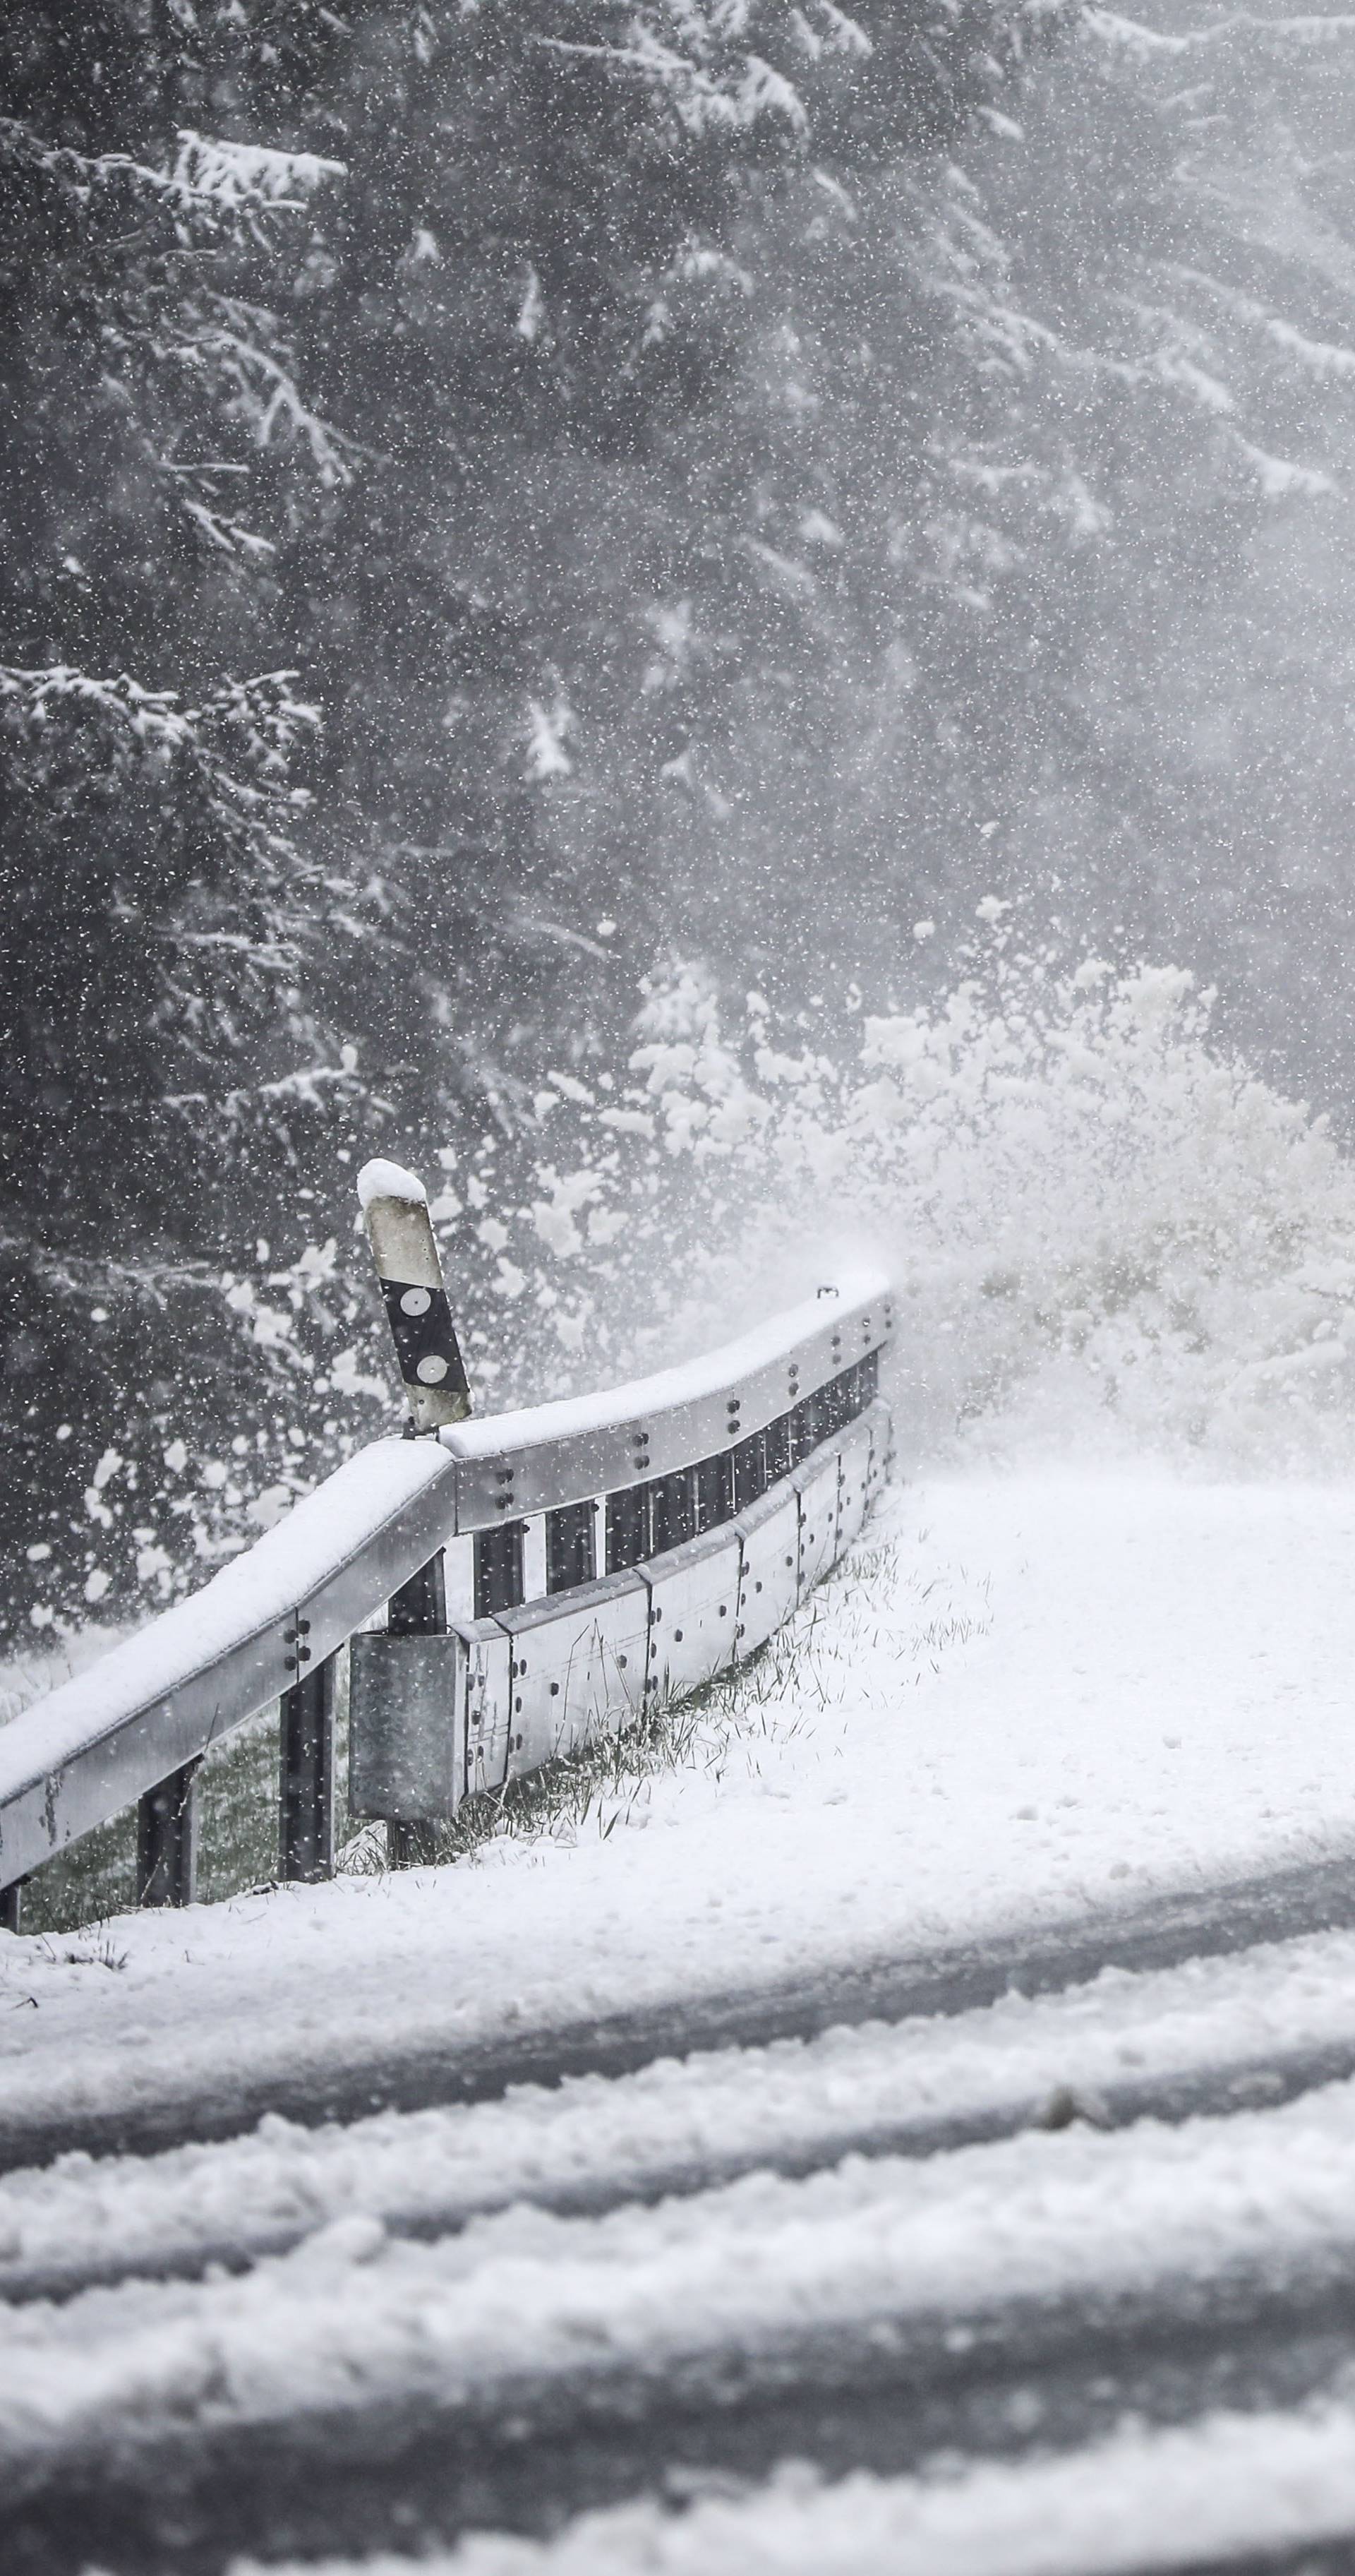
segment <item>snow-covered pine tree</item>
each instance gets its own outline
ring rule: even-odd
[[[302,396],[280,307],[308,250],[310,204],[339,171],[331,160],[213,136],[182,122],[192,13],[82,0],[80,8],[17,6],[0,27],[0,299],[5,432],[0,447],[0,894],[5,916],[0,1001],[7,1037],[0,1083],[6,1168],[4,1368],[17,1449],[5,1513],[31,1527],[32,1484],[50,1496],[59,1421],[100,1413],[99,1447],[193,1348],[231,1234],[242,1223],[231,1149],[295,995],[296,948],[316,921],[315,872],[298,839],[315,711],[277,649],[275,563],[297,515],[349,477],[348,449]]]

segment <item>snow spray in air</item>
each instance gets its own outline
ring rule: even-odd
[[[558,1076],[542,1098],[536,1169],[503,1187],[484,1158],[503,1306],[532,1301],[535,1364],[582,1385],[664,1364],[811,1288],[843,1254],[863,1250],[888,1265],[900,1293],[900,1333],[891,1367],[901,1455],[909,1461],[982,1452],[1174,1456],[1206,1473],[1349,1473],[1355,1470],[1355,1170],[1318,1117],[1279,1096],[1211,1033],[1211,998],[1188,973],[1025,947],[1007,920],[986,918],[963,977],[927,1003],[857,1020],[852,1042],[816,1043],[751,996],[745,1015],[722,1009],[711,983],[690,972],[653,993],[628,1062],[605,1089]]]

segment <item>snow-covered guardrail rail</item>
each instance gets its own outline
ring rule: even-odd
[[[878,1394],[879,1355],[894,1327],[887,1280],[852,1276],[704,1358],[608,1392],[371,1443],[196,1593],[0,1730],[0,1920],[18,1929],[23,1881],[87,1832],[137,1803],[139,1902],[181,1905],[194,1896],[197,1768],[213,1744],[275,1702],[280,1704],[279,1874],[288,1879],[321,1879],[334,1869],[336,1715],[347,1695],[350,1811],[387,1821],[393,1861],[415,1860],[467,1794],[491,1791],[729,1669],[764,1643],[856,1534],[887,1464],[891,1416]],[[413,1402],[444,1363],[400,1353]],[[405,1289],[408,1313],[427,1312],[431,1295]]]

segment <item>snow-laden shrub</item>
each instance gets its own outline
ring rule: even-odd
[[[628,1343],[651,1358],[807,1289],[855,1250],[883,1258],[903,1292],[895,1381],[906,1450],[916,1456],[939,1442],[1134,1445],[1200,1454],[1218,1470],[1313,1470],[1355,1461],[1355,1177],[1321,1122],[1210,1044],[1210,1000],[1183,970],[1143,967],[1118,975],[1091,958],[1068,973],[1017,949],[997,926],[988,963],[933,1006],[863,1021],[852,1061],[779,1043],[756,996],[741,1043],[729,1042],[710,994],[689,974],[651,997],[644,1036],[621,1092],[547,1112],[547,1135],[570,1113],[580,1122],[578,1167],[549,1166],[549,1186],[517,1220],[499,1260],[535,1287],[564,1342],[578,1353]]]

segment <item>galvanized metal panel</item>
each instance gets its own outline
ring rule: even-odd
[[[657,1695],[665,1699],[697,1686],[731,1667],[734,1659],[739,1587],[740,1540],[733,1520],[650,1561],[643,1570],[651,1599],[650,1672]]]
[[[647,1586],[640,1575],[625,1573],[497,1615],[509,1641],[511,1689],[509,1775],[515,1777],[604,1734],[614,1733],[631,1721],[642,1706],[647,1666],[649,1607]]]
[[[799,1554],[799,1498],[793,1484],[784,1480],[738,1517],[734,1525],[739,1535],[741,1556],[735,1654],[741,1660],[756,1651],[796,1608],[798,1594]]]
[[[816,1449],[794,1472],[791,1480],[799,1499],[799,1595],[802,1600],[837,1557],[838,1549],[837,1533],[839,1473],[836,1443]]]
[[[353,1638],[350,1654],[349,1803],[354,1814],[406,1821],[453,1816],[464,1794],[468,1653],[464,1636],[451,1632],[416,1634],[361,1633]]]
[[[144,1793],[203,1754],[223,1733],[279,1696],[288,1679],[285,1635],[278,1631],[242,1646],[200,1682],[195,1675],[183,1688],[139,1710],[77,1754],[9,1794],[0,1805],[0,1884],[25,1876],[95,1826],[133,1804]]]
[[[838,1550],[841,1554],[859,1532],[882,1485],[892,1453],[892,1417],[888,1405],[878,1399],[838,1436],[839,1470]]]
[[[300,1607],[311,1623],[310,1647],[316,1658],[331,1652],[344,1642],[449,1539],[453,1500],[445,1486],[435,1486],[422,1493],[404,1512],[314,1589]]]
[[[497,1618],[459,1624],[455,1631],[466,1652],[466,1714],[465,1757],[467,1794],[491,1792],[501,1787],[508,1775],[513,1686],[510,1671],[510,1640]]]
[[[482,1445],[491,1425],[459,1427],[440,1436],[456,1460],[456,1516],[458,1530],[489,1527],[505,1515],[519,1517],[678,1471],[733,1445],[764,1427],[893,1336],[893,1304],[884,1288],[844,1303],[824,1297],[822,1323],[806,1322],[802,1308],[783,1351],[692,1395],[663,1400],[664,1377],[654,1379],[655,1398],[618,1418],[607,1418],[607,1398],[598,1398],[598,1421],[581,1421],[577,1402],[543,1407],[533,1416],[516,1417],[523,1436],[513,1437],[515,1417],[505,1417],[503,1441],[489,1450]]]

